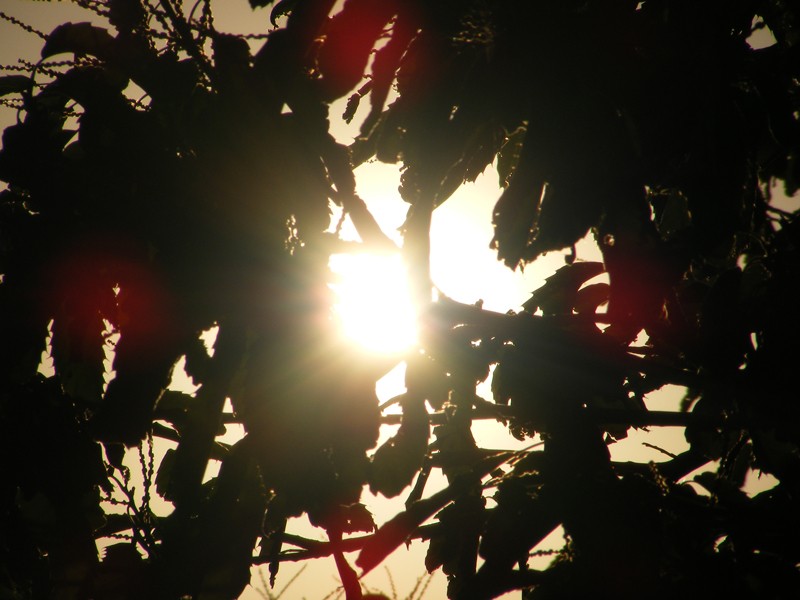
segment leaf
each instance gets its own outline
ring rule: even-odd
[[[406,132],[396,117],[395,111],[391,108],[384,112],[370,133],[367,141],[373,144],[372,151],[378,161],[391,164],[397,163],[400,159],[402,155],[402,150],[404,145]]]
[[[510,568],[513,564],[526,557],[529,550],[538,544],[559,525],[559,516],[552,500],[535,488],[528,489],[526,484],[534,478],[530,474],[503,480],[494,496],[497,507],[489,511],[480,545],[479,554],[487,563],[486,569]]]
[[[109,464],[120,470],[124,468],[123,462],[125,454],[125,446],[121,444],[106,443],[104,444],[105,454],[108,460]]]
[[[579,288],[588,280],[604,272],[603,264],[599,262],[588,261],[586,262],[578,262],[559,268],[554,275],[547,278],[545,284],[532,293],[532,297],[522,305],[527,312],[535,313],[540,307],[545,314],[571,314],[572,310],[576,303]]]
[[[172,470],[175,463],[176,453],[175,449],[170,448],[165,453],[159,466],[155,481],[157,493],[167,500],[171,500],[173,496],[171,480]]]
[[[61,129],[63,123],[58,117],[50,119],[29,119],[6,128],[2,135],[2,148],[0,148],[0,179],[29,190],[41,189],[53,180],[45,178],[41,174],[57,169],[61,151],[68,140],[66,132]],[[55,110],[60,109],[66,102],[67,98],[59,98],[59,105]]]
[[[135,365],[127,355],[123,354],[124,360],[120,360],[120,349],[124,347],[125,353],[130,351],[121,344],[125,341],[124,334],[117,346],[117,359],[114,366],[118,374],[109,384],[104,398],[95,414],[94,423],[98,437],[101,441],[118,442],[133,445],[144,439],[152,418],[153,408],[160,394],[168,384],[172,366],[176,362],[174,357],[148,365]]]
[[[89,55],[102,58],[106,57],[110,48],[114,43],[114,39],[106,29],[94,26],[88,22],[66,23],[57,27],[48,35],[40,56],[45,59],[61,53],[73,53],[77,55]]]
[[[329,135],[325,140],[323,157],[329,178],[336,187],[337,193],[343,197],[355,196],[356,188],[355,177],[350,162],[350,155],[347,147],[337,143]]]
[[[193,405],[197,403],[196,398],[184,393],[172,390],[165,390],[159,397],[154,410],[153,418],[166,421],[174,425],[176,429],[180,430],[185,424],[188,418],[188,414]]]
[[[103,559],[92,579],[93,597],[100,598],[130,598],[147,596],[148,578],[147,566],[139,553],[135,542],[121,542],[106,547],[102,552]]]
[[[579,289],[576,295],[573,306],[574,310],[579,314],[595,314],[599,306],[608,302],[610,294],[610,287],[607,283],[599,282]]]
[[[128,542],[123,542],[110,545],[103,549],[102,553],[103,557],[102,565],[111,566],[116,569],[121,568],[126,568],[132,565],[141,563],[142,557],[136,549],[135,545]]]
[[[326,34],[317,58],[317,66],[322,77],[320,83],[322,94],[328,100],[339,98],[355,87],[362,78],[372,50],[384,27],[394,13],[393,2],[375,2],[371,0],[348,0],[341,11],[332,16],[326,28]]]
[[[732,268],[721,273],[711,287],[704,300],[699,318],[700,328],[700,342],[704,351],[704,365],[713,369],[737,368],[744,362],[745,354],[749,345],[749,326],[744,322],[739,300],[741,281],[744,273],[738,268]]]
[[[349,124],[352,120],[356,113],[360,104],[360,100],[362,96],[361,90],[359,90],[352,94],[348,99],[345,110],[342,115],[342,119]]]
[[[591,186],[587,186],[562,179],[554,183],[549,181],[542,196],[540,209],[533,237],[527,252],[523,256],[524,262],[531,262],[544,253],[563,249],[572,246],[585,236],[591,227],[596,225],[602,213],[599,195]]]
[[[116,297],[121,319],[116,324],[121,336],[116,345],[114,366],[117,376],[110,381],[103,400],[93,418],[93,423],[98,439],[135,445],[145,437],[152,420],[153,409],[160,395],[169,384],[174,366],[182,353],[182,343],[192,332],[187,323],[172,311],[173,292],[156,273],[156,269],[145,262],[148,258],[137,255],[141,248],[137,248],[131,255],[124,267],[119,268],[119,291]]]
[[[473,560],[478,546],[478,541],[484,522],[485,499],[479,495],[468,495],[447,506],[435,516],[439,523],[434,536],[432,536],[428,552],[425,559],[425,566],[430,573],[441,566],[444,573],[449,576],[467,576],[471,573],[460,573],[462,565]]]
[[[396,246],[382,230],[362,199],[356,195],[355,178],[350,161],[350,152],[347,147],[335,142],[329,135],[325,140],[323,157],[329,177],[336,187],[337,194],[335,200],[342,205],[349,215],[359,235],[364,243],[383,250],[395,250]]]
[[[469,489],[476,479],[481,479],[514,456],[513,452],[500,452],[485,459],[470,472],[458,478],[446,488],[425,499],[414,502],[404,511],[399,513],[379,528],[377,532],[367,540],[355,562],[362,570],[362,576],[379,564],[409,537],[416,528],[457,497]]]
[[[424,397],[435,410],[441,410],[443,405],[448,399],[448,393],[452,385],[450,377],[443,366],[426,353],[413,356],[406,361],[407,364],[405,378],[406,387],[409,392]]]
[[[105,288],[96,263],[92,257],[69,257],[55,277],[58,294],[60,301],[52,327],[52,355],[55,369],[65,393],[95,408],[101,400],[104,382],[104,358],[103,333],[105,329],[102,310],[114,302],[111,287]]]
[[[212,44],[214,67],[220,75],[224,76],[226,81],[233,81],[234,85],[241,84],[241,79],[245,77],[251,61],[250,49],[245,39],[229,34],[217,34],[214,38]]]
[[[456,128],[475,132],[466,139],[460,156],[448,169],[435,195],[434,202],[437,207],[446,200],[465,182],[474,182],[492,161],[496,155],[499,145],[499,136],[496,126],[490,123],[479,125],[471,121],[463,122],[463,118],[461,122],[455,123]]]
[[[375,531],[377,528],[371,513],[364,504],[357,503],[343,507],[342,514],[344,521],[342,524],[342,533],[349,534],[357,532],[363,532],[367,533]]]
[[[508,184],[495,205],[492,219],[495,231],[490,246],[497,250],[498,258],[511,268],[516,268],[527,255],[527,248],[537,224],[546,182],[544,175],[537,162],[539,150],[536,140],[531,139],[526,132],[525,141],[520,152],[518,164]]]
[[[420,500],[414,503],[406,510],[398,514],[383,525],[364,545],[356,561],[357,566],[363,570],[362,575],[370,571],[379,564],[409,537],[416,528],[455,498],[461,487],[453,484],[426,499]]]
[[[31,88],[32,82],[28,76],[20,75],[8,75],[0,77],[0,97],[10,94],[19,93],[23,92]]]
[[[275,5],[270,13],[270,21],[273,26],[277,26],[277,21],[282,17],[290,14],[297,4],[298,0],[281,0]],[[275,0],[250,0],[251,8],[265,7],[271,4]]]
[[[674,190],[659,203],[653,202],[654,208],[660,209],[655,212],[655,222],[662,239],[667,240],[673,239],[680,233],[687,229],[691,224],[691,214],[686,196]]]
[[[507,188],[519,161],[523,143],[526,132],[526,127],[522,125],[512,132],[506,139],[497,156],[497,169],[500,187]]]
[[[385,442],[375,453],[372,459],[370,475],[370,489],[373,494],[380,493],[387,497],[393,497],[401,493],[412,481],[415,474],[421,468],[428,444],[429,430],[428,416],[422,399],[418,399],[418,404],[413,405],[406,396],[402,423],[396,435]]]
[[[212,360],[208,353],[204,343],[199,337],[191,340],[184,346],[186,352],[185,369],[187,375],[192,378],[195,384],[201,384],[208,381],[212,371]]]
[[[381,49],[377,50],[372,66],[370,100],[371,108],[370,112],[363,122],[361,130],[362,135],[369,135],[380,118],[391,86],[403,55],[417,30],[414,14],[409,14],[399,5],[399,12],[394,22],[390,40]]]
[[[693,481],[699,484],[725,505],[731,506],[742,505],[746,503],[748,498],[745,492],[735,483],[724,478],[718,473],[710,471],[705,471],[694,476]]]
[[[118,31],[125,32],[130,32],[138,27],[145,26],[148,15],[142,4],[142,0],[108,0],[108,17],[109,21]]]
[[[754,467],[762,471],[773,475],[782,481],[791,482],[791,486],[796,486],[800,469],[800,445],[790,439],[783,439],[773,430],[756,429],[753,434]]]

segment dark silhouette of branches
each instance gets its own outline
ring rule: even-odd
[[[40,60],[2,66],[0,102],[18,117],[3,133],[0,156],[0,320],[0,596],[15,598],[234,598],[243,593],[253,565],[267,565],[273,585],[282,562],[331,557],[349,599],[368,598],[358,580],[409,539],[428,540],[425,568],[445,572],[451,599],[488,598],[519,589],[523,598],[785,597],[785,590],[799,589],[800,413],[794,351],[800,330],[795,290],[800,268],[796,194],[800,188],[800,14],[791,1],[408,0],[250,0],[264,35],[217,31],[210,1],[112,0],[76,2],[104,25],[74,21],[45,34],[6,11],[0,20],[44,39]],[[491,165],[499,175],[493,240],[486,240],[509,269],[522,268],[548,252],[565,252],[565,262],[525,303],[502,314],[432,294],[429,229],[434,211]],[[419,318],[419,346],[401,357],[372,357],[343,340],[331,318],[330,256],[350,253],[401,254],[410,272]],[[398,165],[407,213],[401,249],[385,234],[359,194],[354,168],[371,160]],[[660,463],[613,461],[609,447],[636,429],[680,427],[689,450],[664,456]],[[529,447],[521,451],[480,447],[470,428],[477,420],[498,420]],[[379,526],[361,500],[364,487],[388,497],[407,493],[405,509]],[[405,392],[380,409],[374,383],[401,360],[406,362]],[[649,395],[670,385],[685,395],[675,411],[648,410]],[[303,514],[329,541],[297,537],[286,525]],[[193,395],[167,389],[179,362],[199,387]],[[360,131],[348,146],[332,135],[339,122],[356,122]],[[745,483],[759,473],[771,476],[774,487],[756,494]],[[361,242],[339,239],[345,217],[354,223]],[[577,256],[576,243],[593,240],[600,257]],[[400,424],[394,436],[376,448],[381,424]],[[561,526],[566,542],[560,550],[541,546]],[[241,440],[219,439],[232,424],[244,427]],[[428,489],[431,470],[442,471],[445,488]],[[551,564],[533,569],[528,560],[553,553]],[[475,392],[483,381],[491,384],[491,399]],[[211,350],[202,339],[212,329],[218,332]],[[42,373],[42,355],[52,360],[52,373]]]

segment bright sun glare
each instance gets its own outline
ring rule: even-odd
[[[336,296],[334,310],[344,335],[371,352],[392,353],[407,350],[417,342],[417,333],[415,313],[408,289],[406,272],[400,255],[382,256],[362,255],[336,255],[331,257],[330,266],[337,279],[332,286]]]

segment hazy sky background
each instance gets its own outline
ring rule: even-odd
[[[564,264],[564,253],[551,253],[520,272],[513,272],[503,266],[488,247],[492,236],[491,211],[500,193],[496,172],[490,167],[475,183],[465,185],[434,214],[432,233],[432,275],[436,286],[453,299],[470,303],[483,299],[485,308],[498,311],[517,310],[546,277]],[[386,232],[397,240],[397,229],[403,222],[407,206],[398,194],[399,171],[396,165],[370,163],[357,169],[358,190]],[[47,33],[59,24],[68,21],[99,20],[95,15],[68,2],[35,2],[20,0],[0,0],[0,10],[24,21]],[[643,440],[675,453],[686,447],[681,430],[674,428],[653,429],[646,437],[635,432],[626,440],[610,447],[616,460],[663,460],[668,457],[656,450],[642,446]],[[240,33],[263,32],[269,28],[269,10],[251,10],[247,0],[225,0],[215,2],[215,27],[221,31]],[[306,570],[283,598],[322,598],[338,586],[332,559],[309,561]],[[415,541],[408,550],[402,548],[387,561],[399,598],[406,598],[418,577],[425,573],[423,560],[427,545]],[[0,65],[14,65],[19,57],[37,61],[42,39],[0,20]],[[474,428],[479,445],[486,447],[521,447],[499,424],[484,423]],[[367,496],[363,499],[380,524],[402,509],[404,495],[390,501]],[[681,391],[673,389],[652,393],[647,400],[648,407],[655,410],[675,410]],[[379,395],[383,401],[402,391],[402,372],[398,371],[379,386]],[[379,567],[365,580],[368,586],[393,595],[387,572]],[[425,598],[445,598],[446,578],[437,570]],[[598,260],[599,256],[591,241],[583,241],[578,248],[578,259]],[[358,115],[351,127],[339,126],[334,132],[343,143],[351,142],[359,121]],[[280,591],[300,565],[284,564],[279,575],[276,590]],[[0,129],[11,124],[16,116],[13,110],[0,107]],[[324,537],[320,530],[289,525],[292,532]],[[249,587],[241,598],[248,600],[265,597]],[[332,122],[340,115],[344,106],[341,102],[332,109]],[[491,397],[487,384],[478,391],[484,397]],[[382,440],[392,434],[395,428],[386,427]],[[519,592],[505,596],[519,598]],[[441,476],[432,483],[443,483]]]

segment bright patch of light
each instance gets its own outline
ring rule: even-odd
[[[336,295],[334,310],[342,331],[346,336],[369,351],[383,353],[403,352],[417,343],[417,332],[415,311],[411,300],[405,268],[399,255],[383,256],[360,254],[356,255],[336,255],[331,257],[330,266],[337,279],[332,287]]]

